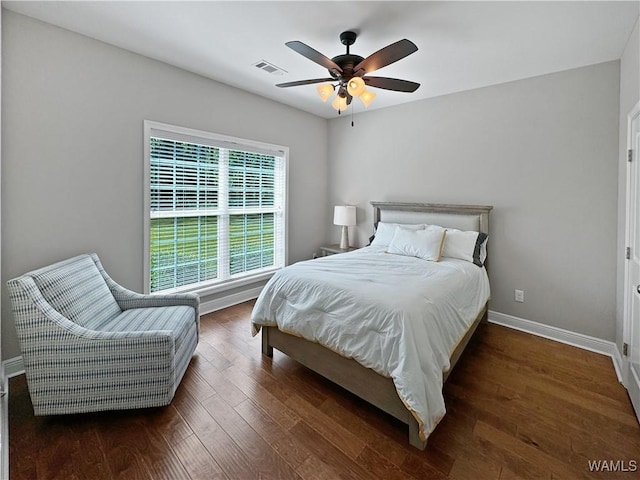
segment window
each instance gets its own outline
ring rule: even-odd
[[[184,290],[197,290],[224,285],[234,286],[266,275],[284,266],[285,253],[286,165],[288,150],[282,147],[145,121],[146,191],[146,254],[145,281],[150,292],[175,289]]]

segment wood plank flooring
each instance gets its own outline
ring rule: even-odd
[[[202,317],[201,342],[172,404],[164,408],[55,417],[34,417],[23,375],[9,380],[10,479],[270,479],[504,479],[640,478],[640,429],[625,390],[617,381],[610,358],[491,324],[482,324],[444,388],[448,413],[432,435],[424,453],[407,444],[407,427],[276,351],[273,360],[261,355],[260,337],[251,338],[249,321],[252,301]],[[588,461],[608,461],[609,471],[591,472]]]

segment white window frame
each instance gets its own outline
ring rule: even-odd
[[[255,152],[282,157],[284,162],[283,211],[282,217],[283,245],[281,251],[273,253],[278,256],[282,256],[281,261],[277,262],[280,266],[261,269],[235,275],[229,278],[219,278],[197,283],[159,291],[158,293],[185,292],[196,292],[204,296],[258,282],[270,278],[275,272],[288,264],[288,163],[289,151],[288,147],[214,133],[147,120],[144,120],[144,163],[143,236],[143,267],[144,293],[150,293],[150,248],[151,194],[150,182],[151,164],[150,137],[160,135],[165,138],[225,148],[242,150],[244,146]],[[225,216],[228,222],[229,209],[221,209],[221,216]]]

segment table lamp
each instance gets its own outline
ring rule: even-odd
[[[356,206],[334,206],[334,219],[333,221],[334,225],[342,226],[342,231],[340,244],[340,248],[344,250],[349,249],[348,227],[356,225]]]

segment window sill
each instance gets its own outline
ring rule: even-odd
[[[165,294],[194,292],[199,294],[202,297],[229,290],[270,279],[280,268],[266,270],[265,271],[244,276],[237,278],[224,281],[216,281],[163,290],[157,292],[153,292],[152,295],[156,294],[160,295]]]

